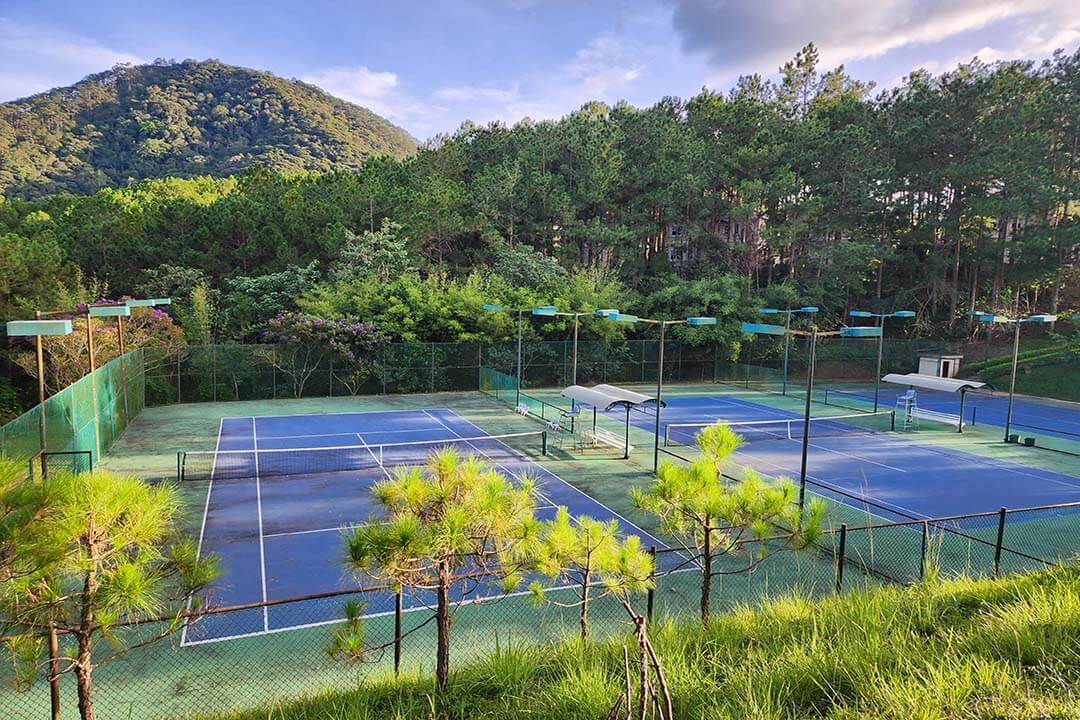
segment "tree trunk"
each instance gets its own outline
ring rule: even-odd
[[[705,526],[703,548],[703,574],[700,604],[701,621],[706,621],[709,615],[710,605],[712,557],[711,552],[711,518],[706,517],[705,522]]]
[[[448,684],[450,649],[450,602],[449,598],[450,570],[446,563],[440,563],[437,596],[436,621],[437,627],[437,656],[436,675],[438,688],[446,691]]]
[[[589,634],[588,617],[590,596],[589,593],[589,585],[591,577],[591,573],[587,571],[583,574],[582,595],[582,601],[580,607],[580,613],[579,617],[581,638],[586,639]]]
[[[95,713],[92,692],[92,673],[93,667],[91,653],[91,636],[80,633],[78,637],[78,652],[74,667],[77,680],[78,707],[81,720],[95,720]]]

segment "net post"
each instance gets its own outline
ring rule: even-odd
[[[652,561],[652,569],[650,572],[650,579],[652,583],[647,591],[647,609],[646,613],[647,621],[651,624],[653,620],[654,608],[656,565],[657,549],[655,545],[651,545],[649,549],[649,554]]]
[[[179,484],[183,480],[182,473],[182,469],[183,451],[177,451],[176,474],[176,479]]]
[[[541,432],[542,455],[547,457],[548,439],[548,432],[545,430]]]
[[[843,523],[840,528],[839,546],[837,555],[836,578],[835,590],[838,595],[842,592],[843,574],[846,550],[846,544],[847,524]]]
[[[895,423],[895,409],[890,412],[890,430],[895,431],[896,424]]]
[[[995,551],[993,565],[993,578],[999,577],[1001,555],[1002,553],[1004,529],[1006,521],[1007,511],[1006,507],[1001,507],[999,511],[998,523],[995,546]]]
[[[402,590],[399,586],[395,592],[394,627],[394,675],[398,676],[400,668],[402,640],[403,595]]]

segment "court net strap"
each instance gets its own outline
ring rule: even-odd
[[[693,423],[671,423],[666,426],[664,436],[665,446],[693,444],[698,433],[703,429],[721,422],[748,441],[776,439],[795,440],[802,438],[805,422],[803,418],[727,422],[722,420]],[[881,411],[876,413],[864,413],[810,418],[810,437],[822,437],[885,432],[895,429],[894,411]]]
[[[458,449],[462,455],[473,455],[496,462],[518,462],[547,453],[547,434],[544,430],[517,433],[391,443],[308,448],[187,451],[178,452],[177,471],[179,481],[235,479],[356,471],[373,468],[384,468],[402,465],[416,466],[424,463],[432,452],[446,448]]]

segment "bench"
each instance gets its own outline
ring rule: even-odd
[[[956,415],[919,408],[910,411],[911,416],[918,419],[948,424],[960,430],[962,425],[962,420],[959,415]]]
[[[608,430],[599,427],[594,430],[587,430],[582,432],[588,442],[594,447],[600,444],[608,445],[621,450],[625,448],[628,453],[634,449],[633,445],[626,447],[624,440]]]

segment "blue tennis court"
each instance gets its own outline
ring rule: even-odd
[[[1080,462],[1076,474],[1069,475],[990,458],[926,442],[920,442],[917,433],[906,434],[890,431],[888,424],[865,413],[812,422],[807,469],[808,479],[815,483],[814,491],[862,508],[859,497],[896,512],[892,519],[941,517],[950,515],[1080,501]],[[670,398],[662,412],[661,444],[690,445],[698,428],[693,425],[725,420],[748,440],[733,459],[736,464],[750,466],[767,475],[798,478],[800,473],[802,425],[801,415],[731,396],[687,396]],[[634,412],[631,421],[643,429],[653,432],[655,417],[652,413]],[[881,516],[882,510],[867,508],[871,513]]]
[[[1063,402],[1043,401],[1027,398],[1014,398],[1011,428],[1014,433],[1045,435],[1080,442],[1080,411]],[[991,425],[1004,428],[1008,404],[1007,394],[972,391],[967,394],[964,410],[964,423],[975,425]],[[960,399],[958,393],[932,390],[917,390],[919,408],[957,416],[960,410]],[[855,403],[872,406],[874,401],[874,389],[872,385],[825,390],[825,402],[841,405]],[[879,394],[879,406],[886,408],[893,407],[897,393],[897,386],[883,386]]]
[[[398,464],[421,464],[432,449],[449,445],[485,457],[510,478],[526,474],[538,484],[537,517],[552,519],[558,506],[567,506],[573,516],[589,516],[602,521],[618,520],[624,533],[638,535],[646,545],[666,546],[539,464],[541,433],[492,436],[447,408],[419,410],[288,416],[236,417],[222,419],[215,452],[185,454],[186,478],[209,480],[199,551],[219,555],[222,573],[209,590],[211,605],[223,607],[351,589],[359,584],[343,566],[343,529],[378,517],[381,509],[369,489]],[[185,630],[181,643],[196,644],[341,621],[346,595],[207,616]],[[395,600],[391,592],[375,592],[362,595],[367,615],[392,613]],[[405,610],[429,608],[434,599],[421,593],[404,597]],[[479,587],[469,598],[502,595],[497,587]]]

